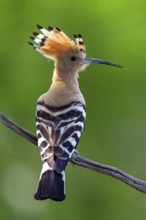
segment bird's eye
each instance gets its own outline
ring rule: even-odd
[[[77,58],[74,56],[72,56],[71,59],[72,61],[76,61]]]

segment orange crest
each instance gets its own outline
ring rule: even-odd
[[[29,44],[33,46],[33,48],[49,58],[51,58],[53,59],[59,55],[67,52],[71,50],[80,52],[85,54],[85,46],[81,35],[79,34],[74,34],[75,42],[72,40],[63,32],[58,28],[53,28],[49,26],[47,30],[42,27],[43,26],[37,25],[38,29],[40,30],[41,34],[37,33],[38,32],[33,32],[34,37],[29,37],[38,45],[33,44],[29,42]]]

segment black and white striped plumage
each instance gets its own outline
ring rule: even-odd
[[[69,103],[69,104],[57,107],[47,105],[43,102],[37,102],[36,125],[37,129],[38,145],[43,163],[43,167],[41,172],[38,189],[35,195],[35,199],[40,200],[50,198],[57,201],[61,201],[65,199],[65,168],[79,141],[82,131],[83,133],[86,115],[85,105],[77,101]]]

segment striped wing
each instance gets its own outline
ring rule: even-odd
[[[55,170],[59,173],[63,171],[76,147],[80,138],[82,131],[83,133],[84,127],[86,114],[85,107],[82,103],[78,102],[74,102],[64,106],[58,107],[54,107],[44,104],[44,102],[39,102],[37,105],[37,122],[36,124],[37,128],[38,146],[41,153],[41,157],[43,161],[48,163],[48,165],[51,169]]]

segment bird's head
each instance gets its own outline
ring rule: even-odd
[[[36,43],[34,44],[30,42],[28,43],[33,46],[34,50],[35,49],[46,57],[53,60],[59,65],[65,68],[75,70],[73,71],[78,72],[82,70],[87,66],[92,63],[104,64],[118,67],[122,67],[119,65],[108,61],[97,59],[91,58],[87,58],[86,55],[86,51],[84,43],[81,34],[74,34],[73,36],[75,39],[75,41],[71,40],[67,35],[58,28],[53,28],[49,26],[47,30],[42,27],[42,26],[38,25],[37,26],[41,33],[33,32],[34,37],[29,37]]]

